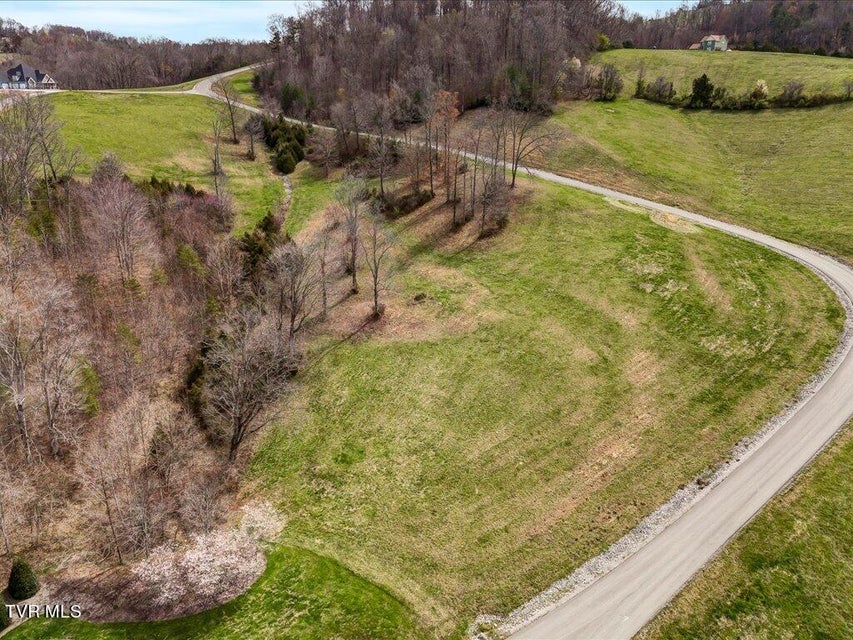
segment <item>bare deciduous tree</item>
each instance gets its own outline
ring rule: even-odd
[[[369,127],[374,135],[375,151],[374,157],[378,171],[380,184],[380,193],[384,198],[385,192],[385,178],[391,162],[391,146],[389,142],[389,135],[391,131],[395,109],[394,103],[390,97],[382,95],[370,95],[366,101]]]
[[[351,177],[347,177],[342,181],[335,194],[336,199],[341,208],[344,228],[346,234],[345,242],[348,247],[346,269],[351,278],[351,293],[357,293],[359,289],[357,279],[357,265],[359,234],[359,226],[361,214],[361,205],[367,189],[363,180]]]
[[[119,538],[115,499],[117,476],[117,465],[113,451],[108,448],[107,443],[100,439],[96,439],[91,445],[84,450],[80,463],[80,476],[86,489],[93,498],[104,510],[104,515],[112,549],[121,565],[124,561],[121,542]]]
[[[222,165],[221,152],[221,144],[223,123],[221,117],[216,117],[213,122],[213,147],[211,155],[212,173],[214,181],[214,190],[218,198],[223,197],[225,172]]]
[[[4,279],[14,293],[19,283],[19,277],[25,264],[27,254],[24,233],[22,228],[28,204],[34,195],[41,154],[38,134],[36,130],[33,104],[26,98],[18,96],[6,98],[0,110],[0,234],[3,245]]]
[[[26,303],[22,304],[15,294],[5,290],[0,293],[0,385],[11,407],[16,435],[23,447],[24,457],[27,462],[32,461],[34,450],[29,420],[31,394],[30,385],[32,373],[31,369],[35,366],[38,355],[39,341],[35,320]]]
[[[36,288],[38,321],[38,378],[44,422],[49,439],[51,454],[55,457],[59,456],[63,445],[74,444],[78,429],[71,417],[79,410],[79,400],[76,388],[83,346],[70,288],[59,282],[50,282]]]
[[[361,240],[361,246],[371,278],[373,300],[372,304],[373,318],[377,319],[381,317],[384,311],[384,306],[380,300],[380,294],[387,286],[387,279],[389,274],[390,254],[393,244],[390,232],[383,228],[379,212],[371,212],[365,231]]]
[[[93,178],[89,201],[97,229],[93,230],[96,239],[107,242],[116,261],[122,281],[127,282],[135,278],[136,258],[140,251],[151,245],[152,231],[148,215],[148,201],[138,189],[126,179],[109,176],[102,179]]]
[[[243,124],[243,130],[246,134],[248,142],[248,150],[247,155],[248,159],[254,161],[256,158],[256,144],[263,138],[263,124],[261,116],[253,115]]]
[[[289,357],[294,360],[297,358],[297,336],[313,310],[318,286],[318,275],[315,268],[313,256],[313,246],[302,246],[292,241],[274,248],[266,266],[271,276],[270,283],[271,304],[277,331],[282,334],[286,326],[288,351]]]
[[[321,299],[322,319],[326,318],[328,314],[328,258],[329,246],[331,238],[331,231],[328,224],[325,224],[321,231],[317,249],[318,257],[319,281]]]
[[[223,117],[228,123],[231,131],[233,144],[238,144],[239,140],[238,135],[239,121],[241,114],[240,108],[238,105],[237,94],[232,84],[228,81],[214,83],[213,87],[215,92],[222,96],[224,106],[223,113]]]
[[[207,282],[226,309],[230,308],[237,302],[245,277],[245,269],[242,255],[233,241],[229,239],[217,242],[208,252],[206,263]]]
[[[444,171],[444,182],[446,197],[446,202],[450,202],[451,197],[450,186],[450,176],[451,166],[450,157],[451,153],[450,144],[450,136],[453,125],[459,114],[457,107],[458,97],[455,93],[441,90],[436,93],[434,98],[435,106],[434,117],[436,122],[434,126],[441,133],[441,140]]]
[[[274,415],[271,406],[285,391],[292,364],[281,345],[274,327],[265,320],[257,308],[246,307],[232,313],[221,326],[218,337],[209,345],[206,357],[205,395],[207,420],[229,441],[228,461],[235,462],[239,448],[246,438],[263,428]]]
[[[310,151],[308,158],[314,164],[321,167],[325,178],[328,178],[332,169],[336,166],[339,160],[339,156],[334,139],[324,131],[318,130],[312,134],[309,145]]]
[[[510,188],[514,188],[516,184],[516,178],[518,170],[524,160],[534,154],[542,152],[556,137],[554,131],[542,127],[540,124],[542,117],[532,111],[524,111],[508,110],[507,125],[510,147],[511,169],[511,179]]]

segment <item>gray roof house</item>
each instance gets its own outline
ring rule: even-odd
[[[726,51],[728,48],[728,43],[726,35],[707,35],[700,41],[700,49],[710,51]]]
[[[5,71],[5,76],[0,73],[0,89],[54,89],[58,88],[58,84],[50,75],[23,63],[19,63],[18,65]]]

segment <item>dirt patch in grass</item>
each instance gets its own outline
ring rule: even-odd
[[[687,248],[686,254],[695,273],[696,279],[709,299],[720,309],[725,312],[730,312],[732,309],[732,300],[730,295],[723,287],[716,276],[707,269],[703,261],[694,250]]]
[[[411,269],[427,286],[420,290],[414,286],[405,288],[398,286],[391,292],[382,292],[383,315],[378,319],[372,319],[372,301],[364,299],[364,295],[350,296],[348,290],[348,282],[335,286],[333,295],[339,296],[341,300],[325,323],[316,330],[338,339],[385,341],[429,341],[445,336],[466,334],[474,330],[483,322],[493,321],[497,316],[480,308],[483,299],[488,295],[488,291],[474,280],[466,277],[458,271],[437,265],[419,264]],[[442,301],[429,291],[430,283],[439,284],[446,290],[454,291],[451,301]],[[362,287],[369,287],[369,283],[362,282]],[[453,309],[448,313],[448,305]]]
[[[649,217],[655,223],[681,233],[698,233],[701,229],[696,225],[672,214],[657,212],[650,212]]]

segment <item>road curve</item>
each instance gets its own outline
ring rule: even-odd
[[[514,640],[619,640],[631,638],[657,614],[709,560],[815,457],[853,415],[853,353],[848,349],[832,372],[815,391],[763,444],[749,453],[731,473],[699,499],[675,521],[615,568],[581,591],[557,603],[551,609],[510,637]],[[538,178],[672,215],[762,245],[799,261],[833,282],[844,296],[853,300],[853,269],[823,254],[759,232],[642,198],[541,170],[521,168]],[[223,100],[211,88],[216,81],[251,68],[246,67],[203,79],[186,92]],[[257,114],[263,110],[240,103],[240,107]]]
[[[511,636],[512,640],[618,640],[631,638],[657,614],[708,561],[819,453],[853,414],[853,353],[848,349],[835,369],[793,415],[716,486],[711,489],[679,518],[621,564],[575,595],[557,603],[552,609]],[[853,270],[826,255],[749,229],[609,189],[531,168],[530,173],[540,178],[672,215],[751,241],[798,260],[835,283],[844,295],[853,300]]]

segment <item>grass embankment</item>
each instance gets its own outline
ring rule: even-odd
[[[595,56],[594,62],[612,64],[619,70],[625,83],[623,93],[628,96],[633,93],[640,65],[644,66],[646,82],[652,82],[661,75],[673,83],[675,89],[680,93],[689,93],[692,89],[692,80],[706,72],[714,83],[727,88],[730,93],[744,93],[752,89],[758,80],[764,80],[767,84],[771,95],[779,94],[789,80],[803,83],[807,94],[822,91],[834,94],[842,93],[842,81],[853,78],[853,60],[815,55],[739,51],[717,52],[674,50],[624,49],[609,51]]]
[[[125,89],[118,89],[114,91],[130,92],[134,93],[143,92],[162,92],[160,91],[176,92],[185,91],[190,89],[196,85],[201,79],[201,78],[186,81],[180,84],[161,86],[148,87]]]
[[[154,175],[175,181],[189,182],[212,193],[211,159],[213,142],[212,125],[219,106],[215,101],[199,96],[186,95],[166,96],[151,94],[107,94],[67,92],[49,97],[56,107],[57,118],[64,123],[63,134],[71,147],[80,147],[85,155],[80,171],[84,175],[89,174],[101,156],[111,150],[125,164],[129,175],[135,179],[147,179]],[[273,208],[284,196],[282,177],[274,173],[262,144],[258,145],[259,157],[255,162],[246,161],[244,145],[233,145],[225,140],[221,148],[226,180],[226,191],[233,196],[238,216],[235,226],[240,229],[250,226]]]
[[[338,563],[303,550],[280,546],[268,554],[266,571],[247,593],[216,609],[189,617],[157,623],[121,623],[95,624],[81,621],[33,619],[5,636],[11,640],[41,640],[49,638],[68,640],[278,640],[326,640],[330,638],[403,640],[421,638],[409,611],[387,593],[355,575]]]
[[[757,428],[817,369],[834,342],[842,318],[831,291],[802,266],[742,241],[639,211],[619,209],[595,196],[552,185],[539,185],[503,236],[461,251],[428,241],[435,217],[423,212],[396,224],[408,258],[385,318],[369,337],[340,345],[304,374],[279,423],[263,437],[250,471],[252,489],[272,497],[288,516],[283,542],[341,563],[369,582],[348,582],[354,593],[340,596],[335,575],[296,574],[283,585],[266,577],[243,598],[212,612],[169,623],[118,625],[28,622],[17,637],[64,638],[128,637],[253,638],[280,628],[280,637],[382,637],[379,633],[350,631],[349,612],[335,604],[381,584],[397,601],[358,601],[365,626],[403,619],[388,637],[414,635],[412,619],[432,637],[457,637],[476,613],[507,611],[611,544],[694,474],[724,456],[734,442]],[[302,602],[316,603],[328,625],[314,636],[286,624],[300,618]],[[332,339],[321,339],[313,349],[324,349]],[[291,558],[270,570],[297,562]]]
[[[853,474],[853,433],[848,429],[787,494],[779,497],[707,568],[682,593],[640,637],[647,639],[701,639],[735,640],[741,638],[811,638],[840,639],[853,637],[853,525]]]
[[[853,262],[853,172],[853,102],[813,109],[794,109],[728,113],[678,110],[639,100],[625,99],[610,103],[576,102],[561,105],[551,122],[561,130],[562,139],[540,164],[552,170],[743,224],[783,238],[820,249]]]
[[[442,637],[458,635],[475,614],[509,610],[606,547],[692,477],[774,413],[819,366],[834,344],[843,317],[831,292],[802,266],[760,248],[710,231],[617,208],[592,195],[540,184],[506,232],[488,243],[460,251],[426,241],[415,219],[428,223],[423,213],[396,225],[409,255],[384,321],[368,339],[344,343],[304,374],[281,422],[264,437],[252,466],[253,486],[272,496],[289,516],[285,542],[337,560],[414,608],[420,623]],[[295,176],[293,226],[305,226],[296,195],[315,188],[325,199],[332,188],[306,176]],[[241,617],[292,615],[286,600],[258,600]],[[330,587],[306,578],[287,591],[309,600]],[[665,171],[677,173],[677,164],[664,162]]]
[[[324,179],[322,171],[305,161],[298,164],[297,168],[290,177],[293,191],[290,207],[287,214],[286,229],[292,235],[298,233],[308,222],[315,215],[321,211],[334,200],[334,193],[337,182],[333,179]]]
[[[477,613],[507,611],[610,544],[676,490],[775,412],[820,364],[835,343],[842,316],[831,292],[803,267],[760,248],[712,232],[666,221],[672,228],[653,222],[646,214],[617,209],[597,197],[542,184],[519,218],[492,246],[447,252],[412,240],[412,229],[399,229],[409,245],[411,263],[399,277],[399,290],[385,327],[368,339],[341,345],[307,373],[281,424],[261,444],[251,471],[256,481],[291,517],[284,535],[288,542],[337,559],[406,600],[441,638],[454,634]],[[427,293],[426,302],[413,302],[417,293]]]
[[[230,77],[225,81],[229,83],[236,93],[239,101],[252,106],[261,106],[261,101],[259,96],[252,86],[252,81],[255,75],[255,71],[249,70]]]
[[[554,170],[729,219],[853,261],[853,171],[853,104],[812,109],[730,113],[681,111],[635,100],[620,100],[611,104],[575,103],[561,107],[553,120],[569,135],[544,163]],[[821,457],[796,486],[756,520],[652,626],[648,638],[818,637],[839,638],[851,636],[853,573],[849,564],[853,515],[849,507],[849,471],[853,454],[849,433],[840,444]],[[676,80],[680,90],[689,90],[689,81],[704,71],[718,84],[742,89],[761,77],[776,91],[790,78],[806,83],[808,92],[825,88],[837,93],[841,78],[853,76],[853,61],[807,56],[744,53],[716,55],[661,51],[620,51],[599,58],[619,65],[632,89],[638,63],[645,63],[647,80],[660,74]]]

